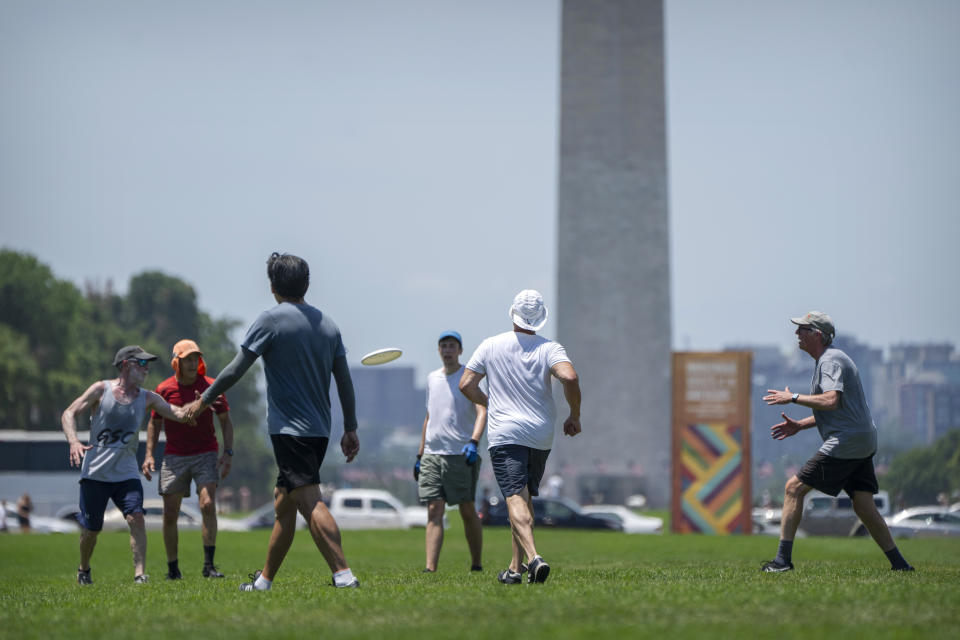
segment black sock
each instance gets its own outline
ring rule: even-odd
[[[792,557],[792,551],[793,541],[781,540],[779,542],[778,551],[774,561],[781,565],[787,565],[791,563]]]
[[[178,559],[168,563],[168,574],[174,574],[179,572]]]
[[[891,563],[892,568],[897,569],[905,568],[909,565],[896,546],[890,550],[885,552],[885,554]]]
[[[204,545],[204,564],[211,567],[214,563],[215,544],[214,546],[208,546]]]

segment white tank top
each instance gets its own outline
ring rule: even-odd
[[[139,444],[139,431],[146,425],[150,415],[146,408],[146,391],[141,388],[135,400],[127,405],[117,401],[113,393],[114,383],[105,379],[105,389],[97,410],[92,417],[89,444],[94,447],[84,455],[81,471],[81,479],[91,479],[106,482],[117,482],[139,478],[139,470],[136,457]]]

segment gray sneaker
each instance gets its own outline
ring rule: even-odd
[[[500,583],[507,584],[518,584],[522,583],[522,574],[511,570],[508,568],[499,573],[497,578]]]
[[[138,584],[144,584],[149,582],[149,575],[145,574],[142,574],[135,576],[134,582]]]
[[[247,574],[251,582],[246,582],[239,585],[239,591],[256,591],[254,584],[261,574],[263,570],[258,570],[253,574]]]
[[[94,584],[91,577],[91,569],[83,570],[78,568],[77,575],[77,583],[82,586]]]
[[[355,576],[350,583],[343,585],[336,585],[335,581],[332,580],[332,585],[336,588],[360,588],[360,582]]]

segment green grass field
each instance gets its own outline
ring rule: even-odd
[[[240,593],[236,586],[263,562],[268,532],[220,533],[216,558],[227,579],[210,582],[199,575],[202,554],[199,532],[181,532],[181,565],[185,580],[165,582],[165,560],[160,533],[149,533],[148,570],[154,580],[149,585],[134,585],[128,534],[102,533],[92,562],[94,586],[76,586],[77,536],[56,535],[0,535],[0,638],[84,637],[323,638],[499,638],[654,637],[793,638],[955,638],[960,631],[960,539],[903,541],[900,548],[919,571],[909,574],[890,572],[885,557],[869,539],[804,538],[796,542],[794,573],[775,575],[758,573],[759,564],[774,554],[777,540],[770,537],[632,536],[617,533],[538,530],[538,548],[554,568],[546,585],[500,585],[495,575],[509,561],[508,529],[485,528],[485,572],[471,575],[459,518],[451,518],[437,574],[423,574],[423,530],[344,532],[345,551],[363,586],[358,591],[328,588],[330,576],[307,532],[300,531],[270,593]]]

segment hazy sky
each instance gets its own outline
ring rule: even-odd
[[[437,366],[436,335],[450,327],[463,332],[467,356],[483,337],[509,329],[507,307],[519,288],[541,288],[556,318],[556,216],[560,5],[555,1],[103,2],[0,1],[0,246],[33,253],[60,277],[126,288],[130,275],[157,268],[193,283],[204,311],[250,323],[271,301],[264,262],[273,249],[307,258],[314,276],[307,300],[328,312],[341,326],[352,362],[376,347],[400,346],[421,377]],[[666,1],[673,340],[677,348],[712,349],[733,343],[794,344],[786,318],[815,308],[832,313],[839,329],[879,346],[902,341],[960,341],[960,211],[960,2]],[[553,320],[542,333],[554,336]]]

